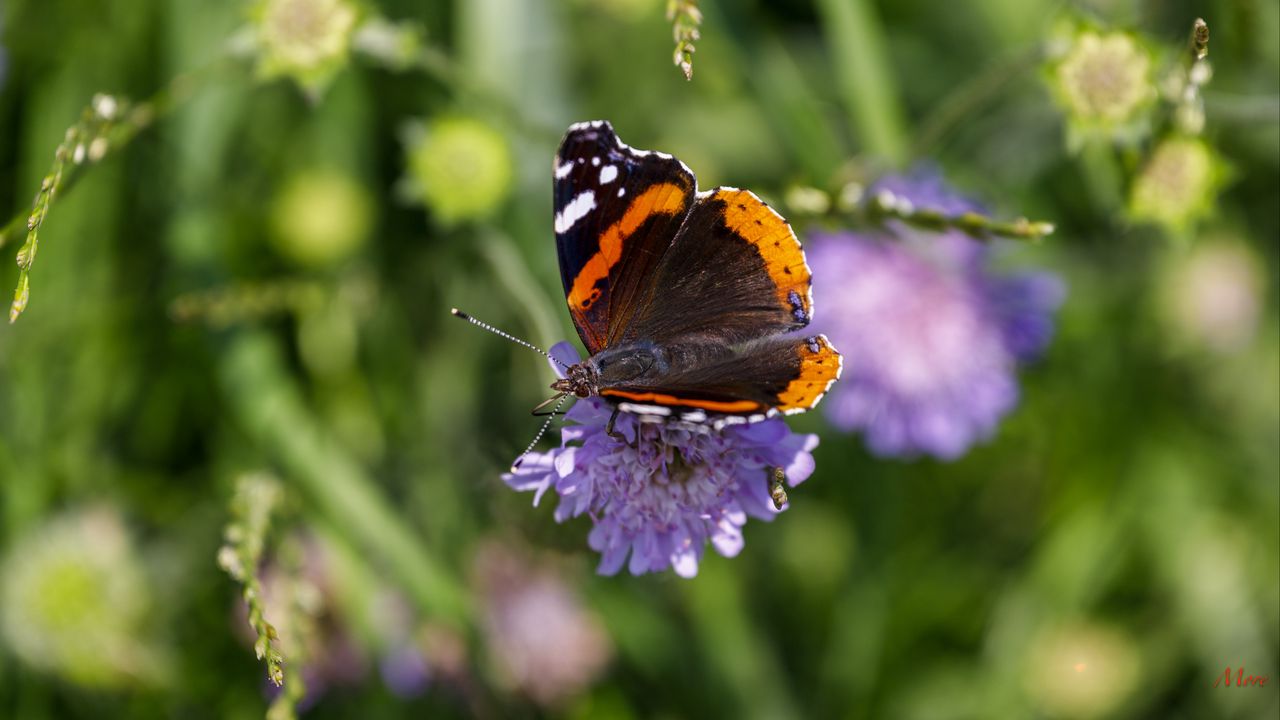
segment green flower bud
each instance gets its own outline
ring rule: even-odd
[[[254,10],[259,52],[258,71],[263,78],[290,77],[309,93],[314,95],[323,91],[333,77],[346,63],[359,14],[357,6],[349,0],[261,0]]]
[[[408,162],[411,190],[433,213],[443,223],[449,225],[490,215],[506,199],[512,183],[513,169],[511,151],[505,138],[496,130],[480,121],[464,118],[437,119],[428,125],[418,138],[410,141],[408,149]]]
[[[319,269],[331,266],[349,257],[366,243],[369,237],[373,218],[372,200],[365,189],[348,175],[333,170],[306,171],[290,179],[274,201],[271,213],[271,239],[279,252],[300,266]]]
[[[1185,137],[1174,137],[1161,142],[1141,169],[1132,186],[1129,207],[1131,215],[1137,219],[1155,222],[1176,231],[1186,228],[1191,222],[1204,216],[1211,208],[1222,179],[1221,167],[1211,147],[1200,139]]]
[[[144,642],[154,634],[147,626],[151,602],[148,583],[119,516],[109,509],[96,509],[63,516],[17,540],[0,567],[0,632],[14,653],[32,667],[59,675],[72,682],[90,687],[120,687],[159,679],[155,651]]]

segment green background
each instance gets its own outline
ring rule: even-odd
[[[302,532],[330,548],[335,601],[326,618],[371,659],[363,675],[330,686],[306,717],[767,717],[1016,718],[1031,717],[1266,718],[1280,710],[1280,336],[1276,325],[1280,188],[1280,11],[1274,1],[1049,3],[1019,0],[706,2],[691,84],[671,65],[671,29],[657,0],[386,2],[365,11],[421,24],[435,64],[398,71],[355,57],[313,101],[288,80],[260,81],[245,61],[199,76],[186,99],[56,199],[43,230],[27,313],[0,331],[0,556],[27,552],[51,519],[94,509],[121,520],[139,573],[119,572],[147,611],[131,619],[69,580],[24,612],[51,656],[78,642],[72,619],[121,628],[161,666],[148,677],[120,677],[102,655],[41,664],[0,644],[0,717],[258,717],[265,711],[264,676],[235,615],[238,588],[214,563],[237,476],[260,469],[276,475],[288,499],[268,543]],[[810,413],[790,425],[822,436],[816,470],[775,523],[748,523],[744,553],[731,561],[709,553],[698,576],[595,577],[584,518],[562,526],[499,479],[536,427],[527,410],[546,396],[550,373],[537,356],[448,318],[453,305],[541,345],[575,337],[563,307],[551,231],[550,160],[566,125],[606,117],[629,144],[671,152],[695,169],[702,187],[732,183],[781,202],[794,184],[830,189],[923,159],[1001,216],[1052,220],[1059,230],[1043,244],[1009,247],[1008,264],[1057,271],[1070,288],[1048,356],[1022,372],[1023,400],[995,437],[956,462],[879,460]],[[244,5],[183,0],[9,0],[0,7],[8,66],[0,80],[0,211],[25,213],[64,133],[96,92],[145,99],[179,74],[207,66],[251,15]],[[1125,190],[1150,143],[1071,151],[1038,54],[1064,17],[1140,31],[1170,68],[1198,14],[1213,28],[1205,137],[1221,155],[1228,180],[1207,218],[1178,233],[1135,222],[1125,212]],[[499,646],[486,630],[476,553],[494,546],[552,571],[580,595],[607,634],[613,657],[591,684],[546,708],[503,682]],[[412,124],[460,118],[491,128],[509,145],[510,192],[481,217],[447,221],[444,208],[413,201],[406,147]],[[1258,314],[1243,340],[1224,352],[1178,324],[1179,268],[1212,242],[1239,249],[1255,264]],[[417,699],[396,698],[379,679],[375,659],[396,639],[377,629],[369,597],[390,593],[408,607],[407,638],[444,625],[461,638],[465,683],[440,677]],[[293,178],[323,171],[354,180],[335,222],[367,212],[368,229],[339,260],[315,259],[278,237],[293,219],[281,199]],[[1228,666],[1271,677],[1267,687],[1212,687]],[[209,307],[212,296],[240,300],[221,314],[175,319],[174,301]],[[1076,654],[1104,670],[1087,682],[1056,671]],[[0,290],[17,283],[13,238],[0,251]],[[449,166],[466,179],[470,155]],[[94,681],[77,664],[108,668]]]

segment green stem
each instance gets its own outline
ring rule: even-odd
[[[509,237],[500,232],[490,232],[485,234],[481,248],[501,286],[507,290],[515,304],[526,316],[540,345],[548,346],[565,338],[557,318],[557,314],[542,289],[527,271],[528,266]]]
[[[982,241],[997,237],[1037,242],[1054,232],[1053,223],[1031,221],[1025,218],[1019,218],[1012,221],[999,221],[974,212],[968,212],[957,215],[949,215],[930,208],[918,208],[908,201],[885,190],[867,201],[865,212],[873,222],[881,222],[887,218],[896,219],[918,228],[935,231],[956,229]]]
[[[237,338],[227,353],[223,367],[224,389],[234,412],[253,439],[288,471],[288,475],[312,499],[336,526],[346,528],[366,550],[385,561],[391,571],[424,610],[461,630],[471,614],[466,590],[405,523],[362,469],[321,431],[304,405],[299,389],[287,373],[278,343],[262,332],[246,332]]]
[[[1210,79],[1212,74],[1208,59],[1209,27],[1203,19],[1198,18],[1194,21],[1189,40],[1186,71],[1183,88],[1175,109],[1175,122],[1181,131],[1190,135],[1198,135],[1203,129],[1205,119],[1203,89]]]
[[[959,122],[1002,95],[1011,82],[1039,66],[1045,51],[1044,47],[1037,45],[998,61],[964,83],[949,94],[927,115],[918,132],[911,153],[914,158],[926,158]]]
[[[823,16],[823,26],[829,46],[835,57],[837,78],[848,112],[861,140],[864,151],[880,155],[896,164],[906,160],[907,146],[905,128],[905,115],[888,60],[883,28],[869,0],[820,0],[818,4]]]
[[[673,23],[673,36],[675,43],[673,62],[683,73],[687,81],[692,80],[692,66],[693,54],[696,50],[694,43],[700,39],[700,28],[703,18],[695,0],[668,0],[666,15],[668,21]]]
[[[784,669],[777,662],[760,630],[761,624],[752,621],[740,580],[719,557],[702,562],[697,579],[682,583],[686,608],[693,622],[694,640],[701,645],[706,658],[737,697],[737,708],[729,707],[742,717],[778,720],[800,716],[794,699],[789,692]]]
[[[218,561],[223,570],[243,586],[243,596],[248,612],[248,621],[257,636],[254,646],[257,657],[267,663],[269,679],[278,687],[284,684],[284,657],[279,648],[279,636],[275,626],[266,618],[262,587],[258,572],[273,514],[281,503],[283,493],[278,483],[272,478],[261,475],[246,475],[238,480],[231,504],[231,520],[225,531],[225,545],[219,550]]]
[[[166,115],[190,96],[199,84],[215,71],[223,69],[228,58],[223,57],[201,70],[176,76],[168,85],[143,102],[131,105],[127,99],[99,94],[83,112],[81,118],[67,130],[63,141],[55,148],[54,161],[49,172],[42,181],[31,211],[19,213],[8,221],[0,232],[0,248],[26,227],[26,240],[18,251],[16,259],[20,272],[9,314],[10,323],[16,322],[29,302],[30,272],[38,252],[39,234],[55,198],[68,191],[89,166],[96,164],[112,152],[127,145],[159,117]]]

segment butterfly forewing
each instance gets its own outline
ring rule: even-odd
[[[634,150],[620,141],[607,121],[574,124],[568,131],[557,154],[554,169],[554,224],[563,284],[570,313],[584,345],[593,354],[615,343],[628,325],[638,293],[651,281],[655,267],[666,253],[695,198],[695,177],[682,163],[668,155]]]
[[[800,245],[788,223],[754,194],[731,188],[719,188],[700,194],[666,257],[659,265],[623,339],[678,343],[689,337],[730,345],[802,328],[811,321],[810,272]]]

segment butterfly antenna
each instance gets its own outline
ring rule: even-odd
[[[456,308],[451,308],[451,314],[492,333],[537,352],[563,368],[568,369],[567,365],[544,350],[528,342],[513,336],[465,313]]]
[[[558,400],[553,407],[551,412],[547,419],[542,425],[532,440],[526,448],[515,461],[512,466],[513,471],[519,468],[525,456],[529,454],[537,444],[546,432],[562,406],[569,396],[565,393],[561,393]]]

